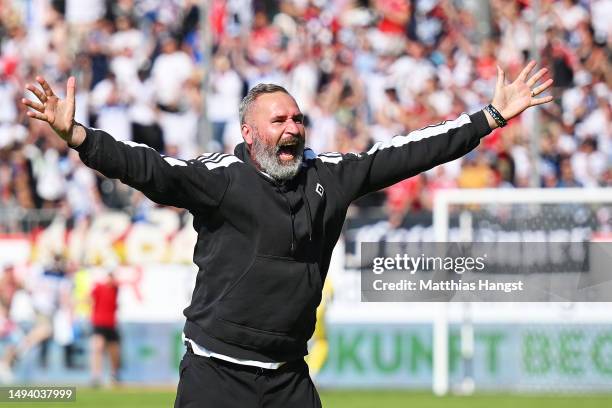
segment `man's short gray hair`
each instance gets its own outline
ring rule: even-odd
[[[261,83],[254,87],[249,90],[247,94],[242,100],[239,107],[239,116],[241,125],[245,124],[246,117],[252,105],[259,96],[263,94],[268,94],[272,93],[281,92],[290,95],[288,91],[283,87],[275,84]]]

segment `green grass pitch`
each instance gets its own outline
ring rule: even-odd
[[[579,395],[491,394],[479,394],[467,397],[453,396],[439,398],[425,392],[401,391],[333,391],[325,390],[320,392],[324,408],[403,408],[407,407],[428,408],[509,408],[513,407],[528,408],[607,408],[612,407],[612,394],[606,395],[595,395],[583,394]],[[77,401],[69,403],[8,403],[0,402],[0,408],[40,408],[44,407],[63,408],[134,408],[138,407],[157,408],[173,407],[174,390],[166,390],[139,388],[126,388],[110,390],[95,390],[84,388],[77,388]]]

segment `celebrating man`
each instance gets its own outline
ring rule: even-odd
[[[26,86],[40,101],[22,100],[31,109],[28,116],[47,122],[68,145],[78,151],[83,162],[108,177],[117,179],[139,190],[157,203],[186,208],[192,213],[198,237],[194,252],[194,261],[199,268],[191,305],[185,309],[186,322],[184,332],[187,351],[181,363],[175,407],[321,407],[320,401],[303,359],[315,324],[315,314],[333,248],[340,234],[348,206],[358,197],[462,156],[476,147],[483,136],[530,107],[552,101],[552,97],[535,97],[550,87],[552,79],[535,86],[547,71],[542,69],[528,79],[536,62],[530,62],[513,83],[506,83],[500,67],[493,101],[484,110],[393,138],[390,143],[377,143],[368,152],[317,154],[306,148],[303,115],[293,97],[281,86],[261,84],[250,90],[239,106],[243,142],[236,147],[234,154],[211,153],[186,161],[163,156],[147,146],[117,141],[102,130],[85,128],[74,121],[75,101],[75,78],[68,79],[66,99],[60,100],[42,77],[36,78],[43,90],[31,85]]]

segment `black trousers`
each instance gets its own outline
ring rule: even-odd
[[[180,363],[180,376],[174,408],[322,408],[321,402],[318,394],[310,378],[307,366],[303,359],[288,363],[275,370],[262,369],[255,367],[240,365],[213,358],[199,356],[188,350]]]

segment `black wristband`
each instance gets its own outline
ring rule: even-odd
[[[491,103],[484,108],[486,109],[495,121],[499,127],[503,127],[507,125],[507,121],[506,120],[497,110]]]
[[[79,123],[73,118],[72,121],[72,129],[71,133],[74,133],[74,129],[76,126],[80,126],[84,128],[84,126]],[[73,149],[81,145],[71,145],[67,140],[66,142],[68,146],[68,147],[73,148]]]

